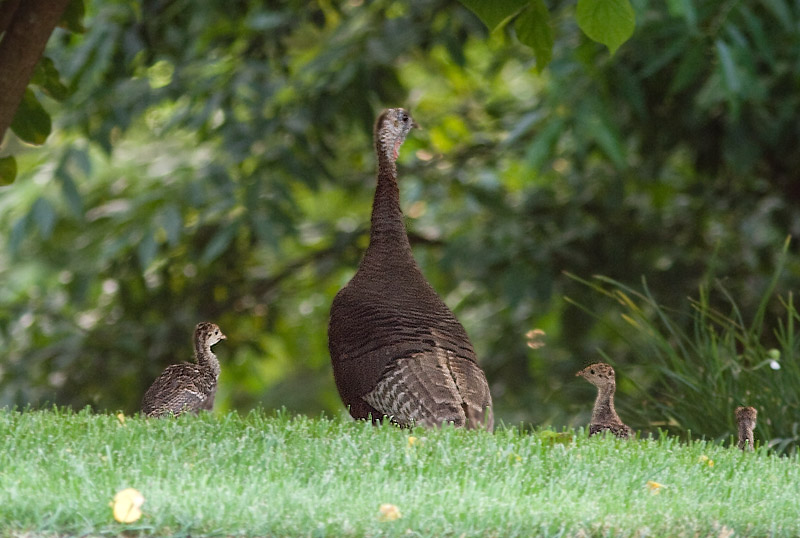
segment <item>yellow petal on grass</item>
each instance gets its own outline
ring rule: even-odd
[[[139,491],[133,488],[128,488],[118,492],[110,504],[113,509],[113,515],[115,520],[122,523],[131,523],[136,521],[141,517],[142,513],[140,508],[143,504],[145,499]]]
[[[398,519],[402,517],[400,511],[398,507],[392,504],[388,503],[384,503],[380,505],[378,519],[383,522],[393,521]]]
[[[410,447],[415,445],[416,442],[417,444],[418,438],[414,436],[409,436],[408,439],[408,446]]]
[[[125,424],[126,417],[125,417],[124,413],[121,412],[116,415],[116,417],[120,424],[124,426]]]
[[[652,494],[658,494],[663,487],[664,487],[663,484],[653,481],[647,481],[647,483],[646,484]]]
[[[713,467],[714,465],[714,461],[707,456],[706,455],[702,455],[698,458],[698,462],[701,464],[707,465],[709,467]]]

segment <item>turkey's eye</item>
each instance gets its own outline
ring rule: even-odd
[[[409,118],[408,114],[404,112],[401,117],[403,122],[406,123],[408,122]]]
[[[596,372],[592,369],[591,371],[590,369],[590,373],[594,375],[595,373]]]
[[[219,332],[217,329],[214,334],[216,335],[220,333]]]

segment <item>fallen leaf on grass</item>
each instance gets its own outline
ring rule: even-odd
[[[116,521],[123,523],[131,523],[136,521],[141,517],[142,513],[140,508],[145,500],[142,494],[137,490],[133,488],[128,488],[118,492],[110,504],[113,509],[113,515]]]
[[[396,520],[402,517],[398,507],[392,504],[388,503],[384,503],[380,505],[378,519],[383,522],[392,521]]]
[[[652,494],[658,494],[660,491],[664,486],[664,485],[654,481],[647,481],[647,483],[646,484]]]
[[[121,412],[117,414],[116,417],[121,425],[125,426],[125,419],[126,421],[125,415]]]

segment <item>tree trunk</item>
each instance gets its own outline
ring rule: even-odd
[[[14,117],[38,61],[43,53],[49,38],[71,0],[7,0],[1,4],[0,24],[7,25],[5,33],[0,41],[0,141],[6,132]]]

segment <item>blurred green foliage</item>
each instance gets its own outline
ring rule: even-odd
[[[191,358],[191,328],[203,318],[219,323],[229,339],[215,348],[224,366],[217,407],[245,409],[261,404],[314,414],[342,409],[330,373],[325,332],[330,301],[355,270],[366,243],[375,169],[370,130],[376,114],[385,106],[407,105],[424,129],[414,132],[400,152],[401,195],[416,255],[426,275],[468,329],[490,382],[500,420],[571,425],[588,421],[593,387],[574,381],[577,369],[608,352],[621,374],[618,402],[633,401],[650,380],[649,365],[617,334],[562,299],[567,294],[604,319],[616,319],[620,307],[562,273],[599,274],[634,287],[645,275],[652,298],[668,308],[689,310],[688,300],[711,273],[721,277],[745,317],[757,310],[786,236],[800,233],[799,153],[793,149],[800,136],[796,66],[800,60],[800,10],[782,1],[635,3],[637,33],[613,56],[578,30],[572,2],[547,6],[556,31],[551,66],[538,74],[534,52],[514,39],[515,27],[488,34],[482,23],[459,3],[434,0],[411,2],[221,2],[95,0],[87,3],[86,35],[58,33],[47,50],[71,94],[61,104],[43,100],[56,120],[46,148],[17,152],[21,179],[0,191],[0,404],[53,403],[133,411],[148,384],[168,363]],[[780,292],[798,287],[800,256],[793,245],[776,288]],[[529,348],[524,334],[535,327],[546,331],[545,348]],[[777,303],[765,309],[767,323],[782,312]],[[665,420],[657,407],[650,421]]]
[[[20,140],[33,145],[43,144],[50,134],[52,127],[51,117],[40,101],[34,89],[54,100],[63,101],[70,92],[61,81],[59,73],[50,57],[45,55],[39,59],[28,85],[10,124],[10,129]],[[86,32],[81,22],[85,14],[84,0],[71,0],[62,14],[58,25],[66,31],[77,33]],[[17,174],[17,165],[15,156],[11,154],[0,144],[0,186],[13,183]],[[18,11],[19,3],[9,2],[4,5],[0,0],[0,9],[7,10],[0,19],[0,42],[10,33],[5,26],[10,23]],[[6,133],[0,133],[0,143],[2,143]],[[19,17],[25,25],[25,17]]]

